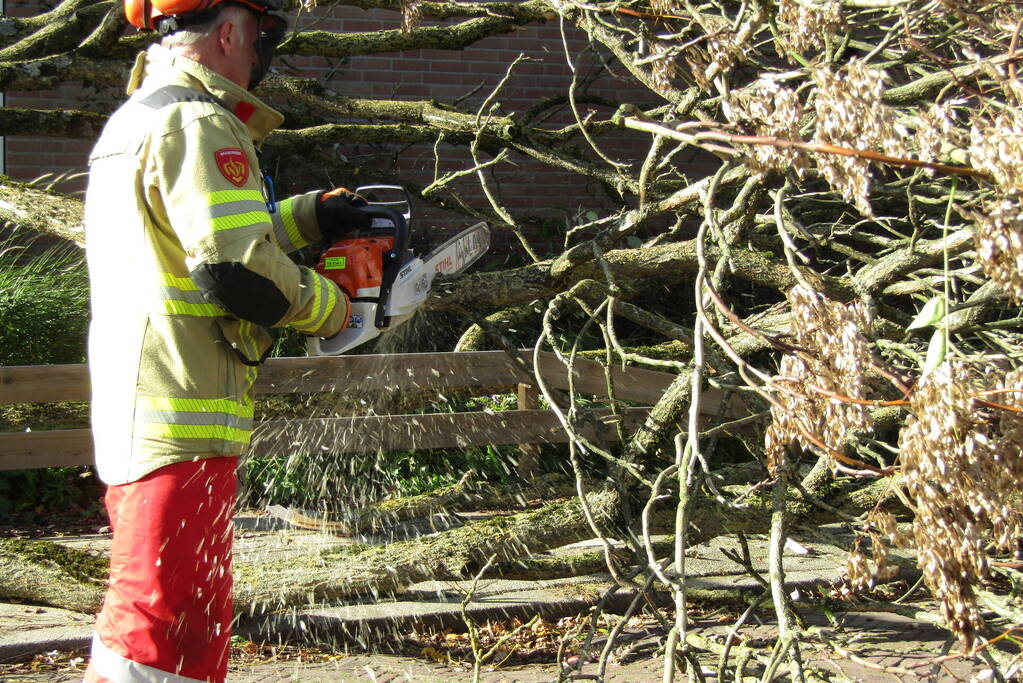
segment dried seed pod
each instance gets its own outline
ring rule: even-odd
[[[673,16],[679,14],[681,11],[679,4],[676,0],[651,0],[650,6],[653,13],[668,16]]]
[[[780,0],[777,20],[783,28],[782,41],[786,50],[799,54],[824,47],[826,37],[835,33],[842,23],[841,3],[836,0],[826,0],[819,2],[808,2],[804,0]]]
[[[998,388],[1002,391],[992,397],[993,401],[1009,408],[997,410],[997,429],[994,438],[999,445],[994,454],[998,467],[1004,468],[1007,474],[1016,480],[1023,480],[1023,370],[1014,370],[1002,375],[1003,379]]]
[[[801,141],[799,126],[804,114],[804,110],[796,92],[781,85],[775,80],[761,78],[748,90],[733,97],[731,111],[736,122],[751,130],[758,136],[793,141]],[[800,176],[809,165],[807,152],[796,148],[766,144],[741,146],[745,153],[750,167],[760,175],[772,170],[780,172],[794,168]]]
[[[661,41],[651,41],[651,50],[654,57],[651,74],[653,87],[663,93],[669,93],[674,87],[673,83],[678,76],[678,68],[674,52],[669,45]]]
[[[710,62],[705,73],[705,77],[709,78],[713,75],[729,70],[743,55],[743,46],[737,43],[734,31],[727,24],[723,24],[708,34],[706,43],[708,52],[710,56]]]
[[[907,489],[917,509],[913,529],[921,569],[929,589],[942,600],[943,615],[953,631],[969,645],[984,622],[976,601],[976,583],[987,574],[988,559],[985,547],[990,540],[1005,548],[1021,533],[1020,515],[1008,505],[1023,484],[1023,465],[1019,465],[1018,414],[998,415],[994,419],[982,420],[971,395],[990,387],[1011,389],[1006,398],[1018,407],[1023,374],[1012,372],[997,381],[993,372],[979,373],[963,363],[946,363],[922,379],[910,403],[910,417],[900,435],[900,456]]]
[[[915,139],[918,150],[918,158],[924,161],[931,162],[937,162],[945,144],[956,137],[957,129],[950,108],[947,104],[940,104],[934,103],[919,116],[919,124],[915,132]],[[929,175],[934,176],[934,170],[929,168],[924,171]]]
[[[736,33],[729,21],[715,15],[698,13],[693,17],[704,33],[702,41],[693,41],[684,50],[683,54],[689,72],[700,88],[708,91],[712,89],[712,80],[734,66],[744,55],[749,46],[738,41]]]
[[[817,116],[815,142],[854,150],[880,151],[889,156],[906,156],[905,146],[894,125],[894,114],[881,103],[885,73],[872,68],[863,60],[852,60],[836,72],[821,68],[815,72],[814,78],[818,87],[815,105]],[[870,181],[870,161],[860,157],[821,153],[816,156],[819,168],[832,187],[867,216],[874,215],[869,200]]]
[[[895,517],[889,513],[881,510],[872,510],[867,517],[867,536],[870,540],[870,552],[869,557],[862,549],[863,536],[857,536],[847,561],[847,573],[851,586],[856,590],[870,589],[879,584],[892,580],[898,573],[898,568],[888,563],[888,551],[890,547],[905,547],[909,539],[899,531]]]
[[[980,114],[974,119],[970,134],[970,154],[971,164],[975,169],[989,173],[993,177],[996,184],[1003,193],[1023,190],[1023,112],[1016,108],[1010,108],[999,112],[989,118]]]
[[[785,447],[794,439],[810,450],[819,449],[800,432],[815,434],[830,450],[843,450],[850,431],[869,429],[872,423],[866,405],[842,399],[865,400],[867,391],[865,371],[871,363],[870,346],[866,336],[870,323],[866,307],[859,303],[841,304],[800,286],[795,286],[788,293],[792,311],[792,331],[796,345],[808,352],[783,358],[776,379],[788,391],[778,391],[777,398],[783,408],[772,407],[772,421],[765,433],[765,451],[771,468],[779,462]]]
[[[1011,191],[994,200],[985,202],[981,211],[970,214],[976,226],[974,237],[978,259],[987,275],[1004,289],[1015,302],[1023,302],[1023,195],[1018,191]]]
[[[420,0],[402,0],[401,8],[402,16],[401,30],[404,35],[409,33],[420,25],[422,8]]]

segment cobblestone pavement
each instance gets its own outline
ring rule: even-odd
[[[823,674],[844,680],[879,681],[967,681],[987,667],[982,664],[954,657],[942,659],[947,634],[938,628],[888,613],[846,613],[837,628],[818,614],[807,618],[849,651],[807,643],[800,649],[805,665]],[[261,651],[232,661],[229,683],[349,682],[442,681],[471,681],[470,665],[438,662],[423,658],[360,653],[337,657],[328,662],[319,659],[267,661]],[[446,597],[455,587],[431,582],[424,588],[409,587],[402,602],[323,608],[308,614],[310,624],[344,625],[346,621],[367,627],[368,641],[381,646],[404,637],[405,630],[394,619],[399,616],[422,618],[422,609],[431,609],[435,621],[448,610],[461,620],[460,601]],[[555,582],[539,582],[488,581],[473,588],[480,609],[499,606],[504,616],[479,618],[506,619],[504,603],[531,608],[535,613],[587,593],[584,584],[554,586]],[[663,661],[657,654],[663,634],[641,625],[618,640],[622,649],[613,653],[603,677],[605,681],[647,683],[662,680]],[[337,538],[317,533],[258,529],[254,527],[239,530],[237,557],[275,558],[314,552],[337,543]],[[694,586],[710,590],[736,590],[743,580],[721,549],[729,542],[723,536],[686,563]],[[58,615],[56,610],[14,610],[6,618],[0,612],[0,635],[28,632],[27,617],[40,621],[35,627],[72,627],[81,643],[91,628],[78,623],[82,615]],[[834,580],[842,563],[828,546],[807,544],[813,552],[791,559],[790,581],[801,575],[803,581]],[[69,667],[66,655],[44,672],[0,664],[0,682],[21,683],[80,682],[82,673]],[[481,673],[483,683],[538,683],[558,680],[557,663],[507,666]],[[752,651],[767,652],[777,639],[777,629],[769,622],[740,631]],[[721,620],[697,619],[690,627],[711,642],[722,643],[735,616],[722,614]],[[316,639],[316,628],[278,633],[299,650],[307,646],[331,653],[339,650]],[[106,534],[61,540],[67,544],[102,552],[110,541]],[[33,653],[73,645],[47,637],[37,642]],[[586,661],[573,680],[594,680],[598,664]],[[716,657],[708,655],[701,662],[710,668],[706,679],[715,682]],[[763,542],[750,537],[754,558],[766,557]],[[593,596],[578,605],[572,602],[570,615],[586,613]],[[741,648],[736,646],[731,650],[732,666]],[[338,636],[342,647],[351,634]],[[651,628],[661,629],[651,620]]]
[[[853,658],[804,647],[802,654],[807,665],[837,679],[868,682],[879,681],[967,681],[987,667],[981,664],[954,658],[938,663],[945,641],[944,632],[932,627],[890,619],[891,615],[867,615],[857,615],[848,625],[864,630],[855,647]],[[328,683],[395,683],[399,681],[414,681],[429,683],[472,680],[471,666],[457,667],[398,657],[357,655],[327,664],[304,665],[293,663],[282,665],[260,665],[234,671],[229,679],[233,683]],[[608,664],[603,680],[618,683],[660,683],[663,675],[663,659],[648,653],[643,657],[623,664]],[[552,664],[502,668],[495,671],[484,671],[480,678],[483,683],[551,683],[558,680],[558,667]],[[578,680],[594,680],[597,669],[596,662],[583,666]],[[712,665],[704,671],[710,681],[717,681]],[[687,678],[680,674],[675,680],[684,682]],[[779,675],[786,681],[784,666]]]
[[[472,680],[471,666],[457,667],[413,661],[399,658],[358,656],[335,663],[305,666],[295,665],[290,668],[259,665],[237,673],[229,679],[233,683],[283,683],[287,682],[318,683],[393,683],[408,681],[431,683]],[[481,683],[549,683],[558,679],[557,669],[553,664],[503,668],[496,671],[483,671],[480,677]],[[652,661],[640,665],[633,665],[624,670],[608,672],[607,681],[660,681],[659,663]]]
[[[938,628],[886,613],[842,614],[842,628],[834,632],[835,638],[855,636],[847,654],[808,645],[801,650],[807,666],[842,680],[865,681],[966,681],[986,669],[984,664],[957,658],[941,658],[947,635]],[[425,659],[377,654],[352,654],[330,662],[308,663],[289,661],[249,665],[233,663],[228,681],[234,683],[395,683],[402,681],[433,683],[472,680],[471,664],[434,663]],[[662,680],[663,662],[656,654],[658,635],[652,634],[630,642],[633,658],[608,664],[604,680],[619,683],[652,683]],[[558,669],[554,663],[504,667],[483,671],[480,680],[484,683],[546,683],[558,680]],[[5,676],[0,668],[0,681],[12,683],[58,683],[80,680],[81,673],[65,672],[12,673]],[[768,648],[777,636],[772,624],[763,624],[746,632],[751,645]],[[705,622],[692,625],[701,635],[713,639],[725,636],[727,625]],[[577,680],[593,680],[598,669],[596,663],[585,663]],[[707,680],[716,681],[711,668]]]

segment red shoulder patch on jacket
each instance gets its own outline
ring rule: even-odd
[[[235,148],[223,148],[214,153],[215,159],[219,169],[226,179],[236,186],[240,187],[244,185],[248,178],[249,174],[249,163],[246,155],[241,149]]]
[[[249,102],[243,101],[239,101],[234,110],[235,115],[244,123],[247,123],[254,113],[255,111],[255,106]]]

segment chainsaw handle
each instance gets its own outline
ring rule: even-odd
[[[368,205],[357,207],[359,211],[365,214],[371,218],[378,218],[386,220],[390,222],[394,225],[394,236],[395,238],[394,249],[402,251],[408,248],[409,240],[410,237],[409,232],[408,222],[402,213],[391,207],[385,205],[375,204],[368,204]]]
[[[402,256],[408,249],[410,238],[408,222],[402,214],[389,206],[372,204],[358,208],[364,213],[372,218],[380,218],[392,222],[394,226],[394,243],[392,249],[383,254],[383,267],[375,322],[376,328],[383,329],[389,326],[389,317],[385,314],[391,289],[401,269],[402,263]]]
[[[411,198],[406,188],[402,185],[383,184],[361,185],[354,192],[367,200],[368,204],[388,206],[397,209],[405,218],[407,222],[411,222]],[[368,197],[380,194],[385,198],[372,200]],[[397,195],[401,199],[393,199]]]

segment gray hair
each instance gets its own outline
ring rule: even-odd
[[[248,11],[236,5],[224,5],[211,20],[202,24],[192,25],[177,31],[161,39],[161,45],[166,48],[184,47],[194,45],[206,39],[223,24],[232,20],[237,24],[242,23],[242,18]]]

